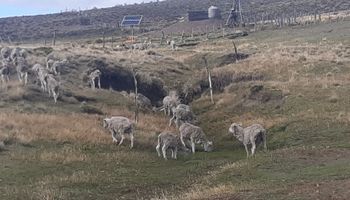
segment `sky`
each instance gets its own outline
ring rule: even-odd
[[[100,8],[107,7],[111,7],[117,5],[138,3],[145,2],[149,2],[152,0],[0,0],[0,18],[3,17],[15,16],[32,15],[44,14],[61,12],[62,11],[75,9],[76,10],[83,10],[90,9],[94,7]]]

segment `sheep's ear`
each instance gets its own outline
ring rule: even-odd
[[[208,141],[208,145],[213,145],[213,142],[212,141]]]

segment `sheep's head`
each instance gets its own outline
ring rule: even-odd
[[[107,118],[106,117],[103,121],[103,128],[108,128],[109,124],[109,119]]]
[[[240,124],[235,123],[231,124],[231,125],[229,129],[229,133],[233,134],[235,136],[239,134],[239,128],[242,128],[242,124],[238,123]]]
[[[213,142],[212,141],[208,141],[203,144],[204,148],[205,153],[206,152],[210,152],[213,151]]]

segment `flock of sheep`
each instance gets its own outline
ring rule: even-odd
[[[175,120],[175,124],[179,131],[179,135],[168,131],[164,131],[158,135],[158,142],[156,149],[159,157],[163,156],[163,158],[167,160],[167,153],[169,149],[171,152],[171,156],[173,159],[177,159],[178,150],[195,153],[197,144],[203,145],[204,151],[209,152],[213,150],[213,142],[209,140],[201,128],[193,124],[196,122],[196,118],[189,105],[181,104],[179,98],[174,91],[163,99],[163,105],[162,110],[164,110],[165,115],[172,116],[169,123],[170,127]],[[239,124],[234,123],[230,126],[228,131],[244,145],[248,158],[250,154],[248,149],[248,145],[251,145],[251,155],[253,156],[255,153],[257,145],[263,142],[265,150],[267,149],[266,142],[266,131],[263,126],[257,124],[244,128]],[[119,116],[108,118],[103,119],[103,127],[109,130],[112,135],[113,142],[118,143],[120,146],[128,135],[131,141],[130,148],[133,148],[134,142],[135,123],[131,120],[125,117]],[[117,136],[121,137],[119,144],[118,142]]]
[[[18,78],[19,82],[27,86],[28,80],[28,76],[29,72],[32,72],[38,81],[43,92],[47,92],[49,95],[49,97],[53,96],[54,101],[56,104],[59,95],[60,79],[60,72],[63,68],[69,64],[67,59],[61,59],[56,57],[54,53],[49,54],[46,58],[46,63],[44,67],[42,64],[37,63],[30,67],[27,61],[27,51],[18,47],[12,49],[8,47],[3,47],[0,52],[1,60],[0,73],[1,83],[3,87],[6,83],[10,81],[10,74],[16,71]],[[97,69],[88,74],[90,84],[92,89],[95,89],[95,82],[97,81],[99,89],[101,88],[100,77],[102,73]]]
[[[174,123],[179,131],[180,135],[166,131],[159,134],[156,149],[159,156],[163,155],[164,159],[167,159],[167,152],[169,149],[172,153],[172,158],[176,159],[178,150],[196,152],[196,144],[203,145],[204,151],[209,152],[213,150],[213,142],[209,140],[201,128],[195,125],[197,120],[189,105],[182,104],[176,92],[170,92],[168,96],[164,97],[162,109],[167,116],[171,116],[169,123],[169,127]],[[59,95],[60,77],[60,70],[69,63],[66,59],[62,60],[55,57],[54,54],[49,54],[46,58],[46,67],[40,64],[36,64],[30,69],[26,58],[27,54],[26,50],[18,48],[11,49],[6,47],[1,49],[2,66],[0,69],[1,80],[2,84],[8,82],[13,66],[16,70],[19,81],[25,85],[28,83],[28,72],[31,70],[39,81],[41,88],[43,92],[48,92],[49,96],[53,96],[55,104]],[[248,158],[250,154],[247,146],[251,144],[251,155],[255,155],[256,146],[263,141],[266,150],[266,131],[263,126],[257,124],[244,128],[239,124],[233,123],[229,128],[229,132],[243,144],[245,148]],[[134,139],[135,125],[133,121],[125,117],[119,116],[103,119],[103,127],[109,130],[112,135],[113,142],[118,143],[120,146],[128,135],[131,141],[130,148],[134,147]],[[95,83],[97,82],[98,88],[101,88],[100,77],[101,79],[101,71],[97,69],[92,71],[88,75],[89,81],[92,89],[96,88]],[[137,100],[144,102],[145,96],[139,94]],[[175,44],[172,40],[169,44],[175,49]],[[119,144],[118,137],[121,137]],[[148,105],[151,106],[150,100]]]

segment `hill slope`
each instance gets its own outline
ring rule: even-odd
[[[84,11],[66,12],[57,14],[34,16],[4,18],[0,19],[0,37],[7,42],[8,35],[14,41],[20,42],[24,40],[42,40],[46,38],[52,38],[54,30],[58,30],[58,38],[78,38],[82,36],[91,36],[102,35],[102,28],[106,29],[109,34],[115,32],[115,27],[121,22],[123,15],[138,14],[145,15],[145,22],[158,24],[162,26],[167,24],[167,22],[176,20],[177,18],[185,15],[188,10],[204,10],[208,9],[210,5],[218,5],[224,12],[225,17],[232,4],[231,0],[168,0],[159,2],[111,7],[113,8],[96,9]],[[331,1],[323,0],[316,1],[312,0],[298,0],[294,1],[288,0],[251,0],[243,2],[244,15],[248,18],[256,17],[261,18],[261,14],[264,13],[265,17],[269,15],[271,17],[282,14],[285,16],[290,16],[302,14],[312,14],[316,9],[321,13],[350,9],[350,3],[346,0],[335,0]],[[117,31],[117,35],[122,32]]]

